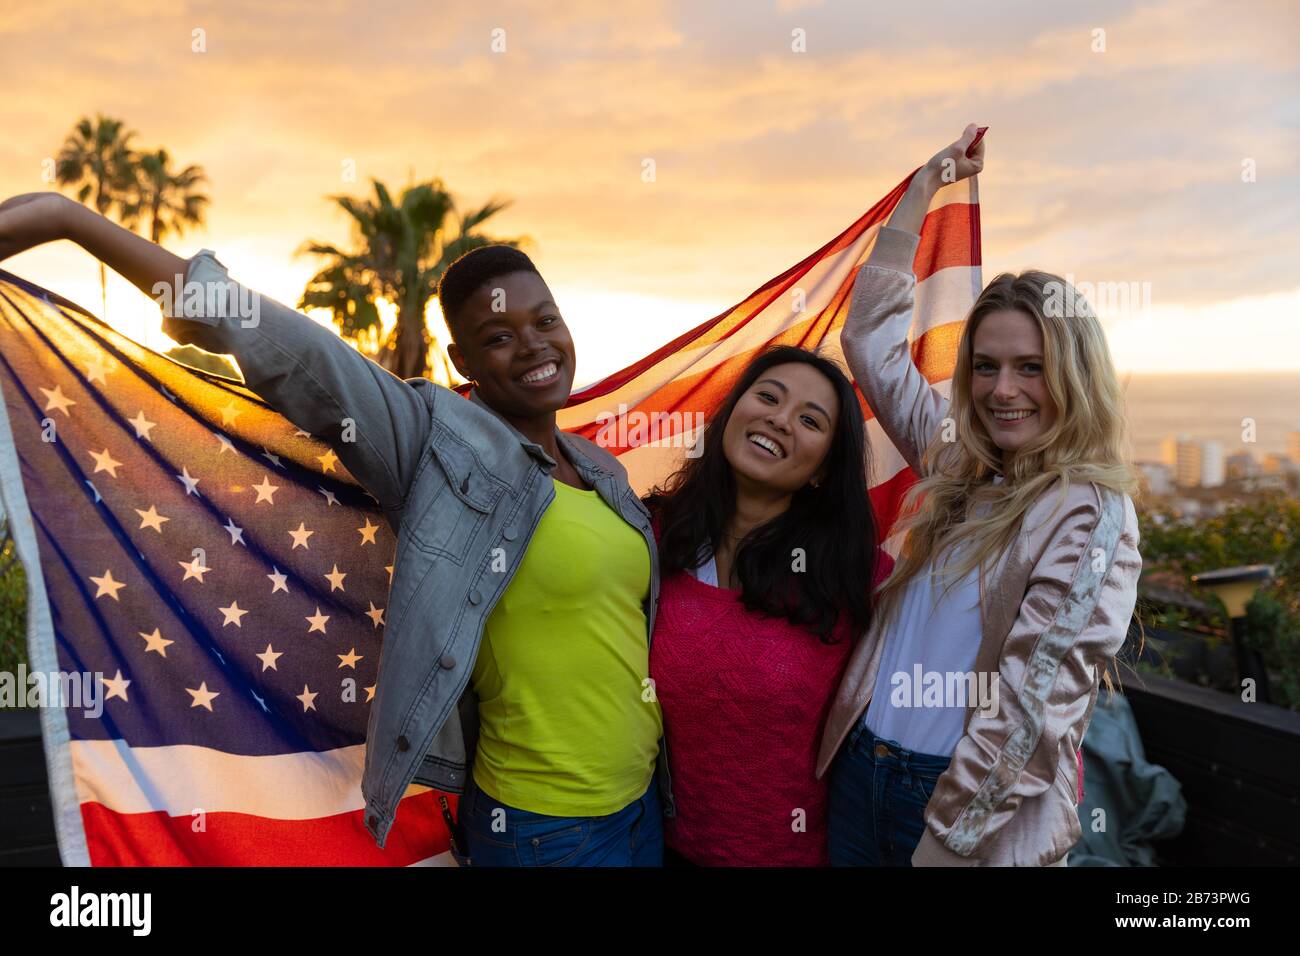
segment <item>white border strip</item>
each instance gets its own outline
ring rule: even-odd
[[[59,670],[51,613],[40,561],[39,549],[11,429],[6,395],[0,421],[0,501],[8,518],[10,533],[27,578],[27,639],[30,668],[33,672],[51,673]],[[42,737],[58,847],[63,866],[90,866],[90,862],[69,747],[71,735],[63,708],[45,706],[40,708]]]

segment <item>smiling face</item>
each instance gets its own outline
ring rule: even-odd
[[[767,493],[792,494],[818,476],[832,445],[839,412],[839,401],[832,383],[817,369],[805,363],[784,363],[765,370],[739,399],[726,424],[723,437],[723,450],[738,483],[745,482]]]
[[[971,396],[975,413],[996,445],[1004,451],[1015,451],[1051,427],[1058,411],[1048,392],[1044,369],[1042,331],[1035,320],[1020,310],[1005,309],[989,313],[979,322],[974,333],[971,384]]]
[[[528,420],[552,414],[564,405],[571,391],[576,361],[573,340],[545,282],[534,272],[520,271],[501,275],[487,282],[469,297],[455,319],[455,340],[447,350],[460,374],[474,381],[483,401],[509,419]]]

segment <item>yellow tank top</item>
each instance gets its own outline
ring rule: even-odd
[[[642,604],[650,586],[650,555],[644,539],[593,491],[583,491],[554,479],[555,497],[543,515],[515,575],[488,619],[470,682],[479,700],[480,735],[473,770],[476,785],[492,798],[516,808],[553,816],[593,816],[611,814],[641,796],[651,783],[662,729],[661,709],[644,683],[649,677],[647,623]]]

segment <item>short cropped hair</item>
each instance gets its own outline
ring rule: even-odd
[[[515,247],[501,244],[492,244],[476,248],[459,257],[446,268],[439,282],[437,293],[441,310],[453,340],[458,338],[457,324],[461,311],[468,299],[488,282],[503,275],[523,271],[541,275],[529,256]]]

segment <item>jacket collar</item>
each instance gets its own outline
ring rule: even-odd
[[[610,476],[610,472],[595,462],[585,454],[573,437],[557,426],[555,432],[557,443],[563,447],[570,461],[588,483],[595,487],[595,478]],[[522,447],[540,463],[544,471],[549,474],[558,464],[540,445],[526,437],[496,410],[482,400],[476,388],[472,388],[468,396],[470,401],[494,415],[520,443]]]

